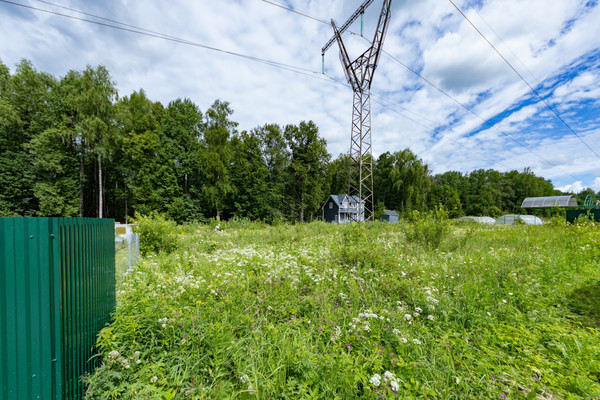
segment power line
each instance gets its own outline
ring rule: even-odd
[[[322,19],[317,18],[305,13],[298,11],[286,6],[270,1],[266,0],[261,0],[264,2],[289,11],[316,21],[324,24],[329,25],[330,23]]]
[[[260,58],[214,47],[164,34],[137,27],[91,14],[76,10],[71,10],[73,11],[107,21],[110,21],[119,25],[110,24],[44,9],[14,2],[7,0],[0,0],[0,2],[37,11],[97,25],[156,38],[205,49],[246,59],[252,61],[261,63],[293,72],[323,80],[325,80],[319,77],[321,73],[310,69]],[[58,7],[64,7],[56,5]]]
[[[526,150],[549,165],[561,169],[558,166],[541,156],[519,141],[493,124],[476,113],[466,105],[458,100],[426,78],[395,57],[385,50],[381,50],[385,54],[400,64],[407,70],[413,74],[462,107],[480,120],[485,124],[494,129],[514,142],[518,145]],[[287,10],[323,23],[328,24],[326,21],[309,15],[304,13],[301,13],[287,7],[277,4],[275,4],[270,1],[261,0],[271,4],[273,4],[283,9]],[[368,39],[363,36],[351,31],[350,32],[351,34],[359,37],[370,43]],[[414,121],[414,120],[403,115],[404,117]],[[571,174],[565,173],[573,178],[574,178]]]
[[[417,114],[410,112],[410,110],[396,104],[390,105],[392,103],[384,99],[380,96],[374,95],[371,96],[375,99],[374,102],[408,120],[422,127],[435,135],[435,130],[414,119],[409,117],[393,108],[394,107],[399,107],[412,114],[415,114],[418,118],[423,118]],[[445,138],[460,146],[480,155],[484,158],[505,166],[509,170],[511,169],[500,158],[490,159],[489,155],[487,155],[481,152],[455,140],[448,136],[445,136]],[[350,85],[340,81],[328,75],[326,75],[329,79],[338,84],[351,89]],[[436,123],[425,118],[427,120],[435,125]],[[450,156],[454,154],[456,151],[451,151]],[[421,154],[426,154],[430,149]],[[385,101],[389,104],[384,104]]]
[[[407,70],[434,88],[448,98],[465,109],[480,120],[486,125],[494,129],[511,140],[518,145],[548,164],[557,168],[561,168],[556,165],[535,152],[525,145],[520,142],[510,135],[479,115],[473,110],[465,104],[461,102],[442,89],[410,67],[389,53],[384,50],[384,53],[400,64]],[[368,42],[370,41],[362,36],[357,35]]]
[[[529,88],[561,122],[564,126],[584,144],[596,157],[600,159],[600,155],[587,144],[567,123],[550,105],[539,93],[514,67],[501,53],[487,38],[473,23],[453,1],[449,0],[449,1],[477,32],[492,48],[513,71]]]

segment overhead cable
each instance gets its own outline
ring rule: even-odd
[[[545,105],[558,119],[562,124],[586,146],[596,157],[600,159],[600,155],[582,139],[558,113],[521,74],[516,69],[488,39],[474,24],[452,0],[448,0],[476,31],[501,58],[510,68],[529,88]]]

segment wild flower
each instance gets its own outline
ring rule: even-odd
[[[155,383],[158,379],[158,378],[157,376],[153,376],[150,380],[151,383]]]
[[[404,317],[407,321],[410,321],[412,317],[410,314],[405,314]]]
[[[374,385],[374,386],[379,387],[381,383],[381,376],[377,374],[374,374],[373,377],[370,378],[369,382]]]
[[[414,344],[419,345],[421,345],[422,344],[420,340],[415,338],[415,339],[412,340]]]
[[[109,358],[115,360],[119,357],[120,353],[116,350],[112,350],[108,355]]]
[[[433,321],[434,320],[434,316],[433,315],[429,315],[428,314],[427,319]]]
[[[249,378],[247,374],[245,374],[240,377],[240,381],[243,383],[247,383],[249,382]]]

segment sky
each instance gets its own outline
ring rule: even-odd
[[[588,187],[600,192],[600,40],[600,0],[393,0],[389,27],[371,89],[373,155],[410,149],[430,166],[433,173],[487,169],[503,171],[530,169],[538,176],[551,180],[557,190],[578,192]],[[364,0],[169,0],[109,0],[98,2],[75,0],[0,0],[0,60],[13,71],[20,60],[28,58],[38,70],[61,77],[71,70],[83,70],[88,66],[106,65],[122,98],[142,88],[150,99],[166,105],[177,98],[189,98],[204,111],[217,99],[230,102],[239,130],[250,130],[268,123],[284,125],[314,120],[333,157],[349,151],[353,92],[346,82],[337,45],[330,47],[322,61],[321,49],[333,34],[331,19],[340,27]],[[384,0],[374,0],[364,15],[363,38],[359,18],[342,36],[352,60],[370,47]],[[148,35],[116,29],[107,25],[143,32]],[[93,24],[80,19],[92,20],[106,25]],[[164,35],[179,39],[165,41]]]

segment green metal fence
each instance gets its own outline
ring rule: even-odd
[[[110,315],[115,306],[114,220],[81,218],[0,218],[0,398],[4,400],[37,399],[67,400],[83,398],[84,390],[80,377],[93,370],[97,361],[92,359],[97,334],[110,320]]]
[[[596,221],[600,222],[600,208],[583,208],[579,209],[571,209],[567,210],[566,215],[566,220],[570,223],[574,223],[578,217],[582,215],[586,215],[592,218]]]

